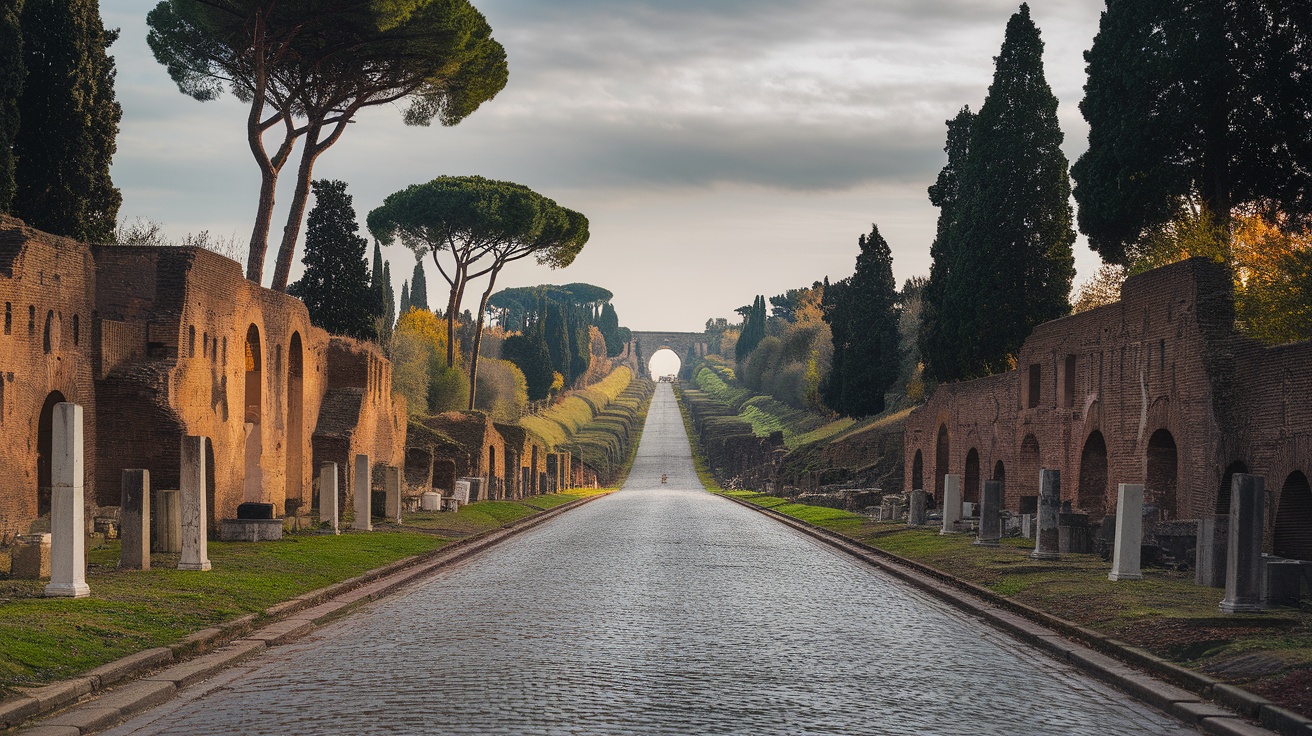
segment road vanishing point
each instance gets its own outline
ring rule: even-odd
[[[180,693],[178,698],[115,727],[106,734],[464,734],[528,735],[873,734],[1194,734],[1195,730],[888,575],[748,509],[704,491],[695,473],[685,430],[670,383],[657,386],[633,469],[622,490],[569,512],[326,626]]]

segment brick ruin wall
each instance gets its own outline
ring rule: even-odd
[[[904,444],[905,486],[930,490],[941,500],[943,473],[962,474],[964,500],[977,500],[981,481],[1001,476],[1007,509],[1019,510],[1022,497],[1037,496],[1039,468],[1060,469],[1063,498],[1098,521],[1115,512],[1117,483],[1145,483],[1145,500],[1165,519],[1193,519],[1227,510],[1229,470],[1264,475],[1267,482],[1268,533],[1273,529],[1282,500],[1286,509],[1300,509],[1312,460],[1312,342],[1267,348],[1236,333],[1229,272],[1223,267],[1197,258],[1133,277],[1125,282],[1120,302],[1040,325],[1023,344],[1015,370],[986,378],[939,386],[930,400],[907,419]],[[1300,500],[1281,499],[1282,491],[1292,483]],[[1312,528],[1312,514],[1299,523]]]
[[[405,401],[390,394],[390,363],[373,347],[334,337],[313,326],[301,301],[248,282],[237,263],[202,249],[88,245],[40,233],[9,217],[0,221],[0,291],[8,307],[8,328],[0,338],[0,419],[9,440],[0,449],[0,475],[10,480],[0,488],[0,544],[25,531],[44,510],[38,503],[42,406],[54,392],[84,406],[88,519],[101,507],[117,506],[121,474],[124,468],[148,468],[153,488],[177,488],[180,437],[187,433],[211,438],[208,471],[210,522],[232,517],[241,501],[272,502],[279,513],[308,507],[316,465],[311,448],[326,397],[335,389],[360,393],[354,413],[336,421],[347,451],[369,454],[377,463],[401,464],[405,440]]]

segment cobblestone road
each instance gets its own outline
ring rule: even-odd
[[[684,429],[669,384],[658,386],[636,464],[625,489],[524,534],[464,564],[231,671],[113,730],[111,734],[590,734],[1186,734],[1195,732],[929,598],[752,512],[701,490],[691,465]]]

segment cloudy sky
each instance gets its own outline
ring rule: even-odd
[[[622,324],[645,330],[700,330],[708,316],[727,316],[755,296],[851,275],[859,236],[876,222],[892,247],[897,280],[927,272],[937,212],[925,192],[943,164],[944,122],[965,104],[977,110],[986,93],[1007,19],[1019,6],[1012,0],[474,0],[507,50],[511,78],[505,90],[457,127],[406,128],[396,107],[370,108],[318,162],[315,177],[347,180],[361,219],[390,192],[439,176],[475,174],[522,183],[591,218],[591,241],[573,265],[557,273],[524,261],[508,267],[498,284],[591,282],[612,289]],[[224,238],[249,239],[259,179],[244,138],[245,109],[231,97],[203,104],[181,95],[147,48],[145,16],[156,0],[101,0],[105,24],[123,31],[112,50],[119,67],[117,90],[124,114],[112,176],[125,195],[121,218],[145,217],[162,222],[173,237],[205,230]],[[1084,82],[1082,52],[1091,45],[1102,4],[1093,0],[1036,0],[1031,12],[1044,37],[1047,77],[1058,99],[1067,156],[1073,161],[1086,147],[1087,128],[1077,110]],[[398,284],[413,269],[413,255],[400,246],[384,250]],[[1077,281],[1092,273],[1098,261],[1081,240],[1076,247]],[[445,285],[429,264],[430,303],[445,302]],[[278,198],[286,205],[291,181]]]

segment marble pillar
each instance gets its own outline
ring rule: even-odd
[[[1119,484],[1115,536],[1113,543],[1113,553],[1112,568],[1108,576],[1108,580],[1140,580],[1144,577],[1141,572],[1141,549],[1143,538],[1143,525],[1142,520],[1143,510],[1144,488],[1143,484]]]
[[[181,553],[181,517],[179,491],[171,489],[152,490],[151,515],[151,530],[150,543],[152,552],[170,553],[177,554]]]
[[[181,459],[179,501],[181,521],[181,556],[178,566],[179,570],[205,571],[212,568],[207,552],[207,531],[206,450],[207,438],[203,436],[184,436],[181,440]]]
[[[84,519],[84,472],[83,407],[72,403],[63,402],[55,405],[53,413],[51,451],[51,479],[52,483],[51,516],[50,581],[45,587],[44,595],[48,597],[66,597],[81,598],[89,595],[89,588],[85,579],[86,561],[85,554],[86,530]]]
[[[120,502],[120,527],[121,553],[119,567],[125,569],[150,570],[150,541],[151,516],[149,471],[144,469],[126,469],[122,471]]]
[[[908,518],[908,526],[913,527],[924,526],[926,522],[927,498],[927,493],[923,490],[912,490],[910,497]]]
[[[1204,587],[1224,588],[1225,584],[1228,541],[1228,515],[1208,515],[1199,519],[1196,545],[1195,570],[1195,584]]]
[[[1222,613],[1244,613],[1261,611],[1262,561],[1261,557],[1264,515],[1264,477],[1246,474],[1234,474],[1232,483],[1227,555],[1225,597],[1218,607]]]
[[[355,457],[353,492],[355,514],[352,529],[366,531],[372,531],[371,514],[371,472],[369,455],[358,453]]]
[[[957,523],[961,518],[962,507],[961,498],[961,476],[947,473],[944,477],[944,492],[942,514],[942,523],[941,534],[955,533]]]
[[[998,546],[1001,535],[1001,521],[1002,483],[994,480],[986,480],[983,484],[979,514],[979,527],[977,537],[974,544],[982,546]]]
[[[1035,533],[1036,545],[1031,557],[1035,559],[1054,560],[1060,558],[1059,547],[1060,542],[1059,521],[1061,504],[1060,491],[1060,471],[1056,469],[1045,469],[1040,470],[1040,493],[1038,501],[1037,528]]]
[[[388,465],[384,469],[385,503],[385,514],[388,519],[394,521],[398,524],[402,523],[401,494],[401,474],[399,468]]]
[[[321,524],[326,522],[330,525],[327,531],[335,535],[340,533],[339,524],[338,493],[338,465],[334,462],[324,462],[320,464],[319,479],[319,519]]]

